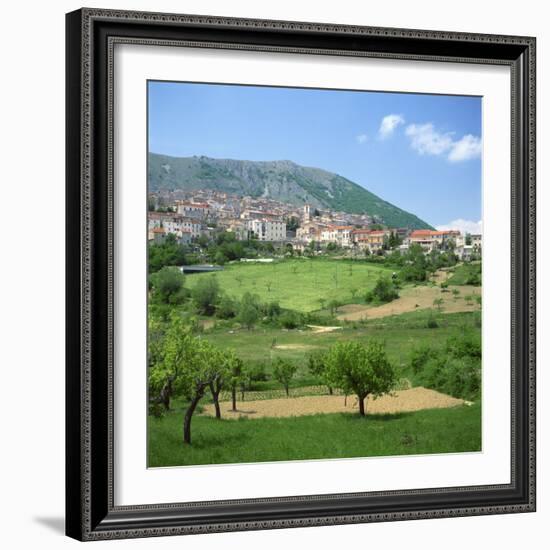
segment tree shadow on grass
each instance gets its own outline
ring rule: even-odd
[[[346,418],[346,420],[356,422],[361,422],[378,423],[399,420],[412,416],[413,412],[386,413],[368,413],[364,416],[357,414],[343,414]]]

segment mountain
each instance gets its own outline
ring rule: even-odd
[[[148,164],[148,183],[150,192],[181,189],[210,189],[237,195],[246,195],[254,197],[263,197],[300,206],[307,203],[317,208],[358,214],[365,213],[392,227],[405,227],[417,229],[433,229],[428,223],[380,198],[359,185],[339,175],[318,168],[304,167],[290,161],[255,161],[224,159],[216,159],[202,156],[184,157],[174,157],[149,153]]]

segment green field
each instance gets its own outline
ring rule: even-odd
[[[470,264],[465,264],[459,265],[454,268],[451,276],[448,281],[449,285],[468,285],[481,286],[481,263],[472,263]]]
[[[188,319],[195,317],[198,323],[196,337],[206,339],[218,349],[234,351],[250,374],[238,389],[238,400],[271,399],[285,396],[283,387],[273,374],[273,364],[277,357],[291,362],[299,368],[289,384],[291,398],[303,395],[325,395],[328,391],[322,380],[308,372],[308,358],[313,352],[328,349],[339,341],[367,342],[374,339],[383,342],[389,360],[397,370],[395,390],[422,385],[437,390],[443,382],[439,379],[421,378],[426,372],[411,367],[411,352],[421,345],[428,346],[437,353],[448,354],[447,343],[451,338],[479,334],[481,319],[478,311],[450,313],[436,309],[417,309],[396,315],[359,321],[342,321],[337,319],[338,309],[328,307],[332,300],[341,304],[364,303],[364,297],[381,276],[391,276],[393,270],[363,261],[326,259],[287,259],[268,264],[240,263],[228,264],[221,272],[186,275],[185,288],[192,290],[200,279],[216,277],[222,292],[237,300],[247,292],[257,295],[262,303],[277,302],[285,309],[314,314],[298,316],[302,319],[293,329],[266,314],[247,329],[238,316],[222,319],[197,313],[192,299],[170,307]],[[194,414],[192,422],[192,445],[182,443],[182,424],[186,404],[180,396],[174,396],[171,410],[161,417],[149,416],[148,427],[148,463],[150,467],[378,456],[479,451],[481,446],[481,407],[478,394],[456,395],[453,385],[443,392],[474,401],[474,405],[440,409],[425,409],[410,413],[361,416],[357,414],[332,413],[282,418],[267,417],[232,419],[220,419]],[[453,277],[466,278],[478,268],[456,269]],[[199,408],[213,401],[208,391],[199,403]],[[230,391],[225,387],[220,398],[229,401]],[[448,357],[449,364],[457,365],[457,360]]]
[[[365,262],[349,260],[311,259],[304,258],[276,261],[271,264],[237,263],[225,265],[224,270],[215,274],[207,273],[189,275],[186,279],[186,287],[192,289],[199,279],[206,277],[216,277],[222,290],[232,297],[239,298],[246,292],[257,294],[263,302],[277,301],[284,308],[304,312],[309,312],[321,309],[332,300],[336,300],[343,304],[361,301],[367,291],[371,290],[381,275],[390,276],[393,270]],[[356,291],[355,299],[352,291]]]
[[[208,340],[223,349],[233,349],[243,361],[264,364],[269,373],[271,361],[278,357],[294,361],[300,368],[292,385],[296,387],[315,384],[316,380],[311,378],[307,370],[307,356],[316,350],[327,349],[338,341],[349,340],[365,341],[372,338],[384,341],[389,358],[399,369],[400,376],[412,378],[408,365],[411,350],[421,342],[434,347],[441,347],[448,337],[474,327],[476,318],[474,313],[437,314],[424,311],[419,311],[372,321],[362,324],[349,324],[334,332],[316,333],[310,330],[288,330],[265,327],[257,327],[252,330],[229,330],[225,328],[215,328],[204,333]],[[427,328],[427,321],[431,316],[438,324],[438,328]]]
[[[272,418],[228,420],[197,416],[192,420],[193,442],[189,447],[182,444],[182,427],[183,409],[176,409],[162,419],[149,418],[149,467],[317,459],[481,451],[481,406],[477,403],[470,406],[387,415],[368,415],[362,418],[354,414],[327,414],[285,418]]]

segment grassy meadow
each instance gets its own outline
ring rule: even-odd
[[[353,302],[373,288],[380,275],[391,276],[392,270],[385,267],[351,260],[319,259],[302,258],[277,261],[269,264],[240,262],[226,265],[223,270],[214,275],[210,273],[193,274],[187,277],[186,286],[191,289],[203,278],[215,276],[223,290],[233,298],[241,298],[244,293],[249,292],[258,295],[262,301],[268,302],[277,301],[284,309],[291,309],[301,312],[309,312],[322,309],[333,299],[343,304]]]
[[[193,421],[193,444],[189,446],[182,445],[182,425],[183,409],[176,407],[172,413],[160,419],[150,418],[149,441],[149,467],[170,466],[313,459],[328,459],[457,452],[473,452],[481,450],[481,408],[479,403],[469,406],[386,415],[368,415],[362,418],[353,414],[323,414],[285,418],[269,418],[229,420],[198,416]]]
[[[288,330],[270,327],[257,327],[251,330],[242,329],[236,330],[215,326],[205,331],[204,337],[221,348],[238,350],[238,354],[244,361],[265,366],[267,373],[271,371],[270,364],[278,357],[289,360],[298,365],[298,374],[292,382],[292,387],[299,387],[314,383],[307,370],[307,358],[313,351],[326,350],[339,341],[355,340],[363,343],[373,338],[383,342],[390,361],[398,368],[399,376],[411,378],[414,384],[414,376],[409,367],[409,357],[413,348],[420,343],[436,348],[443,346],[447,338],[470,329],[476,329],[477,317],[472,313],[437,313],[423,310],[360,323],[346,323],[337,329],[330,332],[317,332],[311,329],[301,330]],[[274,384],[256,383],[257,389],[270,387]],[[428,329],[429,319],[438,326]]]

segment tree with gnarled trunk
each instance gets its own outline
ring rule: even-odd
[[[369,342],[365,345],[357,342],[349,341],[335,344],[327,354],[326,361],[327,375],[333,386],[341,388],[345,394],[355,394],[358,400],[360,416],[365,416],[365,399],[370,396],[376,397],[390,392],[395,384],[396,380],[396,374],[387,357],[383,344],[375,341]]]
[[[217,371],[213,379],[209,385],[214,405],[216,418],[221,419],[221,410],[219,402],[219,396],[222,390],[227,387],[231,387],[232,401],[232,410],[236,412],[236,396],[237,386],[243,376],[243,362],[236,356],[234,352],[226,350],[222,352],[217,350],[217,356],[216,360],[217,366]]]
[[[219,362],[220,352],[204,339],[194,337],[189,341],[185,361],[185,366],[180,377],[183,393],[189,400],[189,404],[184,416],[183,431],[183,441],[186,445],[191,443],[191,424],[192,416],[199,402],[202,398],[207,390],[215,381],[220,376],[220,372],[223,368]]]
[[[219,374],[220,369],[219,352],[213,346],[203,339],[193,336],[189,327],[179,315],[173,314],[163,342],[163,360],[154,374],[158,377],[165,376],[164,381],[168,373],[171,378],[171,392],[178,395],[182,395],[188,402],[183,424],[183,441],[187,444],[191,444],[191,420],[198,404],[211,384]]]

